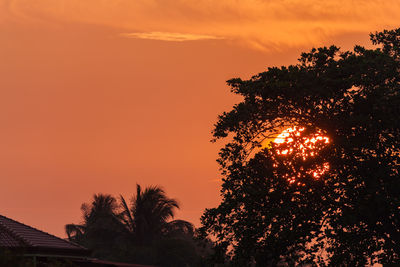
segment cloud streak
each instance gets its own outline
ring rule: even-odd
[[[153,40],[165,41],[180,42],[188,41],[207,40],[212,40],[225,39],[222,37],[213,36],[209,35],[195,34],[175,33],[169,32],[138,32],[136,33],[124,33],[120,34],[120,36],[128,38],[144,39]]]
[[[317,45],[336,36],[357,33],[366,34],[373,31],[400,26],[400,0],[361,0],[357,1],[339,0],[267,0],[221,0],[217,1],[209,0],[100,0],[5,0],[9,4],[1,6],[0,8],[13,7],[8,11],[21,17],[33,17],[53,21],[86,23],[114,27],[121,32],[126,32],[123,37],[180,42],[196,40],[223,39],[230,40],[237,44],[243,44],[259,49],[278,49],[282,47],[291,47]],[[5,12],[1,9],[0,14]]]

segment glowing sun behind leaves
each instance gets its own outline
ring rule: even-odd
[[[263,149],[268,147],[274,149],[277,155],[277,162],[273,166],[278,168],[278,165],[284,165],[286,169],[290,170],[293,172],[284,173],[280,173],[280,175],[287,179],[291,184],[297,182],[298,185],[305,185],[299,181],[303,175],[307,175],[316,179],[320,178],[329,171],[330,167],[328,162],[310,164],[306,164],[313,161],[318,156],[322,149],[326,147],[330,142],[330,138],[319,131],[313,133],[307,132],[304,127],[290,127],[281,132],[276,138],[271,141],[262,144]],[[304,166],[309,165],[309,168]]]

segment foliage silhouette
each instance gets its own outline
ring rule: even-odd
[[[120,214],[127,230],[131,233],[134,240],[139,244],[150,244],[158,237],[166,236],[173,231],[183,234],[193,235],[194,229],[191,223],[181,220],[169,221],[174,217],[175,209],[180,207],[176,200],[168,198],[162,188],[158,187],[148,187],[143,192],[141,188],[138,184],[135,197],[131,199],[130,207],[127,203],[123,196],[120,196],[122,211]]]
[[[0,266],[9,267],[33,267],[33,260],[32,258],[22,257],[23,253],[14,252],[4,248],[0,248]]]
[[[121,195],[118,202],[113,196],[101,194],[94,195],[92,204],[82,204],[83,224],[68,224],[65,228],[69,239],[93,250],[94,256],[104,259],[145,264],[156,264],[160,266],[196,266],[201,260],[201,254],[198,249],[195,238],[193,225],[187,221],[179,220],[172,220],[176,210],[179,206],[177,201],[168,197],[163,189],[157,186],[151,186],[143,189],[137,184],[136,193],[129,203]]]
[[[149,253],[156,256],[151,259],[158,258],[158,262],[166,266],[184,266],[184,261],[192,262],[196,260],[196,254],[194,240],[194,228],[192,224],[183,220],[170,220],[174,217],[175,209],[179,208],[178,202],[174,199],[168,198],[162,188],[155,186],[148,187],[143,190],[137,184],[136,194],[131,200],[129,205],[123,196],[120,196],[122,210],[119,215],[129,234],[132,243],[143,248],[151,248],[154,250]],[[168,255],[168,251],[178,245],[179,251],[175,253],[175,257]],[[181,258],[182,264],[176,265],[177,258]],[[145,253],[140,257],[149,258]],[[171,265],[171,261],[176,263]]]
[[[248,80],[234,79],[227,81],[233,93],[243,96],[243,101],[221,115],[213,131],[214,141],[230,137],[229,141],[220,152],[218,161],[223,175],[222,202],[218,207],[206,210],[202,218],[202,234],[214,236],[220,249],[224,249],[231,257],[232,265],[243,266],[254,264],[258,266],[274,266],[280,263],[291,265],[309,263],[321,265],[346,265],[355,266],[376,263],[400,263],[400,179],[399,175],[400,157],[400,129],[399,125],[400,107],[400,29],[371,34],[371,40],[378,48],[372,50],[356,45],[353,51],[342,51],[335,46],[318,48],[302,54],[297,65],[270,68]],[[266,147],[260,146],[286,128],[294,126],[304,127],[304,137],[292,134],[293,142],[285,144],[294,150],[288,155],[279,154],[281,147],[274,143]],[[320,131],[332,141],[328,144],[316,144],[318,153],[314,156],[304,158],[304,152],[300,148],[306,137]],[[329,172],[316,179],[311,171],[325,163],[329,163]],[[294,177],[296,182],[288,181]]]
[[[86,203],[81,206],[81,208],[83,215],[83,224],[69,224],[65,226],[67,235],[70,240],[83,245],[93,250],[93,256],[103,258],[115,260],[115,256],[119,249],[120,244],[126,240],[120,240],[125,237],[124,232],[124,228],[119,219],[117,212],[118,204],[115,198],[111,195],[99,194],[95,194],[92,203],[88,204]]]

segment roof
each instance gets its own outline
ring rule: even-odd
[[[28,252],[41,253],[64,254],[80,256],[89,254],[89,250],[76,244],[39,230],[1,215],[0,216],[0,247],[3,247],[11,249],[23,249]]]

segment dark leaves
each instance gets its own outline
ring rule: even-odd
[[[400,260],[400,179],[399,175],[400,163],[400,97],[400,61],[400,29],[372,34],[371,41],[383,48],[372,49],[356,46],[353,51],[342,52],[336,46],[318,48],[302,54],[298,65],[270,68],[246,81],[237,78],[227,82],[233,92],[243,96],[243,101],[220,117],[213,131],[214,139],[232,137],[220,154],[218,161],[223,175],[222,202],[217,208],[207,210],[202,218],[203,231],[215,236],[218,242],[231,252],[232,262],[240,266],[255,262],[260,266],[275,265],[283,261],[290,265],[305,263],[340,265],[363,265],[375,262],[394,263]],[[320,131],[331,138],[331,145],[318,148],[318,156],[302,159],[304,154],[299,147],[301,140],[288,144],[287,149],[294,149],[291,154],[283,157],[273,145],[260,150],[261,143],[287,128],[294,126],[303,126],[311,134]],[[329,171],[317,180],[309,172],[326,162],[330,165]],[[287,178],[295,177],[296,183],[290,183]]]

